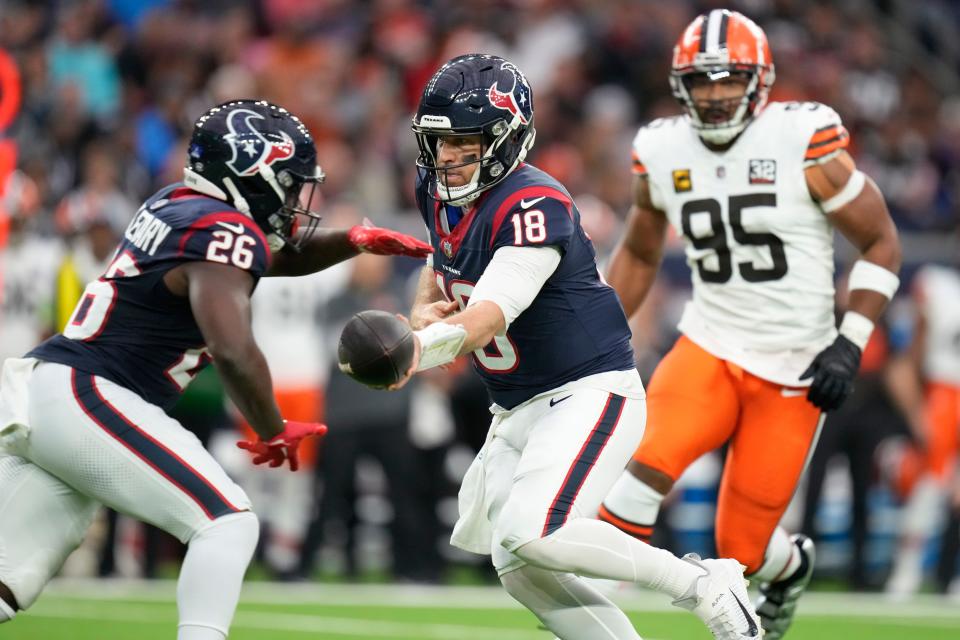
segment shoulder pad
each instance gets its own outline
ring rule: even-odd
[[[257,278],[263,275],[269,267],[271,254],[265,234],[250,218],[238,212],[223,211],[207,214],[196,219],[187,229],[183,230],[178,249],[178,257],[188,261],[206,261],[226,264],[248,271]]]
[[[550,186],[538,185],[518,190],[503,201],[494,214],[491,233],[490,246],[494,250],[502,246],[557,246],[565,250],[574,231],[575,227],[573,202],[568,194]]]

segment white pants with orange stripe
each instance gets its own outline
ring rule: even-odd
[[[525,564],[512,552],[530,541],[550,534],[571,519],[596,517],[601,502],[628,462],[643,433],[646,414],[643,386],[637,371],[609,371],[586,377],[539,395],[510,410],[493,407],[493,418],[486,442],[465,475],[459,497],[459,518],[450,541],[454,546],[480,554],[490,553],[500,576]]]
[[[0,581],[9,587],[23,609],[29,607],[47,582],[56,574],[66,557],[80,543],[99,503],[156,526],[186,542],[220,516],[251,509],[249,500],[193,435],[160,409],[129,390],[104,379],[57,364],[41,362],[34,367],[21,361],[7,361],[0,396],[1,416],[19,416],[17,423],[0,424],[0,533]]]

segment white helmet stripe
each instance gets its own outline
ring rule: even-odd
[[[720,47],[721,23],[725,17],[725,11],[721,9],[715,9],[710,12],[707,22],[706,37],[706,52],[711,53],[717,53]]]

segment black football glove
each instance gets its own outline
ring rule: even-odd
[[[860,348],[843,335],[838,335],[835,341],[816,356],[808,368],[801,374],[800,379],[813,378],[806,398],[814,405],[824,411],[828,412],[839,408],[853,390],[853,381],[859,368],[862,353]]]

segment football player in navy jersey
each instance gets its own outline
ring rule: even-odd
[[[299,441],[326,432],[325,425],[283,421],[273,397],[270,374],[251,333],[250,297],[261,275],[306,275],[363,252],[424,257],[432,250],[424,242],[386,229],[356,226],[348,230],[317,230],[318,215],[304,207],[323,179],[311,135],[297,117],[272,103],[243,100],[214,107],[196,121],[182,183],[163,188],[139,208],[104,275],[88,285],[64,331],[20,358],[6,360],[0,382],[0,495],[4,496],[0,525],[0,623],[30,606],[84,535],[99,502],[162,528],[189,545],[178,583],[179,640],[222,640],[227,635],[246,569],[257,542],[259,525],[246,495],[203,448],[198,439],[165,413],[196,374],[213,360],[234,403],[260,437],[237,444],[253,453],[253,463],[296,468]],[[298,231],[299,218],[309,223]]]
[[[681,559],[644,543],[595,518],[602,500],[625,466],[642,435],[645,418],[645,393],[633,361],[628,325],[615,292],[599,277],[593,245],[581,226],[580,215],[568,191],[556,180],[523,160],[534,142],[532,91],[523,74],[512,63],[495,56],[475,54],[454,58],[437,71],[425,88],[412,126],[420,149],[417,201],[435,250],[422,274],[411,316],[417,347],[413,366],[396,386],[404,384],[414,372],[449,363],[456,355],[472,353],[475,367],[491,394],[493,419],[486,442],[464,479],[460,494],[460,515],[451,543],[474,553],[491,553],[503,586],[561,639],[639,639],[626,615],[579,576],[631,581],[671,595],[675,604],[695,612],[719,639],[758,638],[758,621],[746,594],[741,566],[734,560]]]

